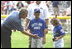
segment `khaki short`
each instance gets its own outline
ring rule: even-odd
[[[31,41],[31,48],[43,48],[43,41],[42,43],[43,39],[44,38],[40,38],[36,39],[32,38]]]

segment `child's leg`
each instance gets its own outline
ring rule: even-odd
[[[36,48],[36,39],[32,38],[31,41],[31,48]]]
[[[43,38],[39,38],[38,40],[37,38],[37,48],[43,48]]]
[[[64,48],[64,42],[63,37],[61,40],[60,47],[63,48]]]
[[[64,47],[64,43],[63,39],[59,39],[59,40],[54,42],[54,47],[57,48],[63,48]]]

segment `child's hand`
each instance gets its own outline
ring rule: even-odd
[[[56,37],[51,40],[55,41],[59,40],[59,37]]]
[[[59,40],[59,37],[55,37],[54,40],[55,41]]]
[[[33,36],[34,38],[38,38],[40,37],[36,34],[34,34]]]

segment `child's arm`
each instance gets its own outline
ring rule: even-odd
[[[55,41],[60,39],[64,37],[65,35],[66,34],[59,36],[60,37],[55,37],[54,41],[55,39]]]
[[[61,26],[60,28],[58,28],[57,32],[61,35],[57,37],[55,37],[55,40],[58,40],[64,37],[65,35],[65,33],[63,29],[62,28]]]
[[[46,36],[48,29],[45,29],[44,32],[43,43],[44,45],[46,42]]]
[[[44,45],[46,42],[46,34],[44,32],[43,43]]]

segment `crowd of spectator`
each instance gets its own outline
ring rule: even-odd
[[[56,11],[59,16],[59,13],[64,13],[62,14],[67,13],[67,15],[71,15],[71,12],[68,11],[71,11],[71,1],[41,1],[43,5],[45,3],[47,5],[48,9],[51,14],[56,14]],[[7,15],[11,13],[12,11],[17,10],[18,10],[23,7],[23,8],[27,8],[28,6],[29,5],[36,2],[37,1],[1,1],[1,12],[2,16],[3,14]]]

